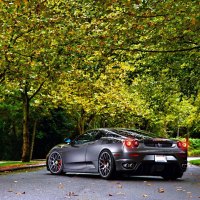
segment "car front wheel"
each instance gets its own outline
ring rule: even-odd
[[[54,151],[49,155],[48,160],[48,167],[51,173],[54,174],[61,174],[63,169],[63,165],[62,158],[59,152],[55,151]]]

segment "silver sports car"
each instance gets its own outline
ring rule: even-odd
[[[154,137],[137,130],[121,129],[113,129],[102,128],[98,129],[90,130],[74,139],[75,140],[65,139],[65,144],[60,144],[52,148],[46,158],[47,168],[52,174],[71,173],[84,173],[99,174],[102,178],[109,179],[114,177],[120,174],[161,176],[165,179],[174,179],[181,178],[187,167],[187,143],[173,140]]]

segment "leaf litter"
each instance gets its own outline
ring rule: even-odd
[[[8,192],[13,193],[17,195],[21,195],[25,194],[25,190],[24,192],[16,192],[11,189],[9,190],[8,191]]]
[[[164,193],[165,192],[164,188],[158,188],[158,192],[160,193]]]
[[[67,193],[65,197],[68,198],[70,198],[74,196],[80,196],[78,195],[73,192],[69,192],[68,195]]]

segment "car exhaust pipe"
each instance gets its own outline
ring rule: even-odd
[[[129,163],[131,162],[127,163],[123,163],[122,166],[126,169],[134,169],[136,165],[135,163]]]
[[[186,169],[187,168],[187,164],[182,164],[182,168]]]

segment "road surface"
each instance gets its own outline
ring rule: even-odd
[[[27,171],[11,173],[0,175],[0,200],[63,200],[67,199],[78,200],[200,200],[200,167],[189,165],[188,169],[181,179],[174,181],[165,181],[159,177],[137,177],[123,178],[116,180],[102,180],[99,176],[79,175],[66,175],[58,176],[52,175],[44,168],[33,171],[25,172]]]

